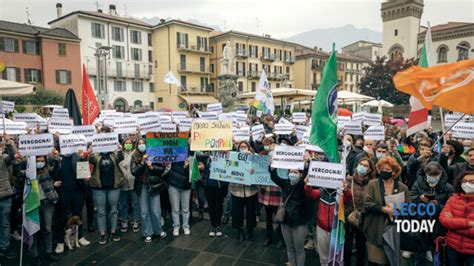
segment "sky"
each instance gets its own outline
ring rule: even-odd
[[[19,0],[0,0],[0,20],[5,20],[23,23],[27,22],[26,7],[32,23],[39,26],[47,26],[47,22],[56,18],[56,3],[60,1],[63,5],[63,14],[78,10],[84,10],[95,11],[97,2],[103,11],[107,13],[109,4],[116,4],[118,14],[136,17],[153,17],[181,19],[183,20],[194,19],[206,24],[219,26],[221,30],[235,30],[259,34],[268,34],[276,38],[286,38],[302,32],[309,31],[314,29],[333,28],[351,24],[359,28],[366,28],[382,32],[382,20],[380,14],[381,2],[386,0],[238,0],[109,0],[33,0],[29,1]],[[452,21],[474,22],[474,0],[425,0],[424,12],[421,21],[424,26],[428,20],[433,25],[441,24]]]

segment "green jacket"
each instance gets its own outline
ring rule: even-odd
[[[124,181],[124,175],[120,167],[119,168],[119,163],[124,159],[124,155],[122,151],[118,151],[117,153],[110,153],[110,158],[113,163],[114,167],[115,180],[114,181],[114,188],[117,189],[121,187]],[[100,154],[89,154],[89,163],[93,165],[93,169],[89,183],[91,188],[101,188],[100,170],[98,168],[100,164],[101,157]]]

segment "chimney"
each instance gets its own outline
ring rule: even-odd
[[[110,4],[109,7],[109,14],[112,15],[117,15],[116,8],[116,6],[112,4]]]
[[[161,24],[165,23],[165,19],[160,19],[160,24]]]
[[[61,3],[57,3],[56,6],[57,11],[57,15],[58,19],[60,17],[62,17],[62,5]]]
[[[318,51],[318,46],[314,46],[314,50],[317,51]]]
[[[97,12],[99,13],[103,13],[102,9],[98,9]]]

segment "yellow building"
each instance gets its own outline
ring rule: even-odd
[[[290,87],[294,87],[294,65],[296,61],[295,50],[298,45],[296,44],[272,38],[268,35],[257,35],[234,31],[226,32],[213,32],[210,41],[212,54],[210,63],[212,72],[211,77],[211,81],[213,88],[218,88],[218,79],[220,71],[223,48],[228,40],[234,51],[235,59],[234,74],[238,76],[237,82],[238,94],[252,92],[256,91],[262,70],[264,68],[271,88]],[[218,92],[216,92],[216,97],[218,97]]]
[[[178,20],[174,20],[166,21],[162,20],[159,24],[153,27],[153,47],[154,63],[155,93],[157,101],[156,109],[165,108],[176,110],[186,110],[188,104],[195,104],[197,105],[217,102],[216,98],[213,97],[214,93],[212,86],[210,86],[210,76],[211,74],[210,61],[211,52],[209,42],[210,33],[214,29]],[[164,82],[164,78],[170,70],[183,85],[179,88],[173,84],[171,85]]]

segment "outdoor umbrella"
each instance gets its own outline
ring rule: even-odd
[[[400,233],[396,232],[396,229],[394,225],[388,225],[384,227],[383,240],[383,248],[386,256],[391,266],[400,266]]]
[[[338,114],[336,115],[341,116],[351,116],[352,114],[353,113],[349,110],[344,108],[338,108]]]
[[[405,120],[401,119],[391,119],[390,122],[392,125],[403,125],[405,122]]]
[[[73,119],[74,125],[82,125],[82,119],[79,107],[76,98],[75,94],[73,89],[70,88],[67,92],[65,98],[64,104],[64,108],[67,108],[70,116]]]

